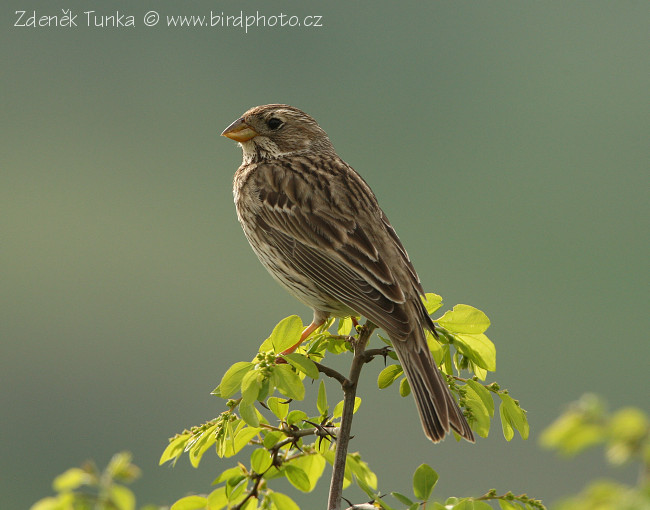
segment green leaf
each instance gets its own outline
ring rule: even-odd
[[[234,423],[230,421],[226,422],[216,444],[216,452],[219,457],[233,456],[234,436],[235,425],[240,422],[245,423],[237,417]]]
[[[284,402],[284,401],[277,397],[271,397],[267,400],[267,404],[272,413],[281,420],[282,420],[286,417],[289,410],[289,404]]]
[[[242,467],[233,467],[228,469],[227,469],[220,474],[212,483],[213,485],[224,482],[233,478],[240,478],[242,475]]]
[[[321,416],[326,416],[328,412],[329,408],[327,401],[327,397],[326,388],[323,380],[321,380],[319,386],[317,401],[317,408]]]
[[[217,423],[209,427],[193,438],[188,444],[190,462],[193,467],[197,468],[204,453],[215,443],[216,439],[215,432],[217,428]]]
[[[299,376],[287,365],[275,365],[273,368],[273,382],[278,391],[289,398],[297,400],[303,400],[305,393],[305,388],[303,383]]]
[[[448,350],[448,346],[443,345],[439,340],[435,338],[429,330],[425,331],[425,335],[429,349],[431,352],[435,362],[439,366],[442,362],[444,357],[445,351],[446,346]]]
[[[285,476],[284,472],[279,470],[276,466],[272,466],[264,475],[264,479],[267,480],[271,480],[281,478],[285,478]],[[286,436],[283,436],[283,439],[286,439]]]
[[[292,410],[288,415],[286,419],[286,420],[289,425],[293,425],[299,422],[301,422],[307,419],[308,417],[306,413],[300,410]]]
[[[288,363],[298,370],[304,373],[308,376],[313,379],[319,379],[319,372],[316,366],[313,361],[302,354],[298,353],[293,353],[291,354],[281,355]]]
[[[270,449],[282,439],[286,438],[285,437],[284,433],[279,431],[267,431],[264,436],[263,445],[266,449]]]
[[[351,479],[353,475],[357,478],[357,482],[361,479],[365,484],[373,489],[377,489],[377,477],[370,469],[367,463],[363,461],[358,453],[347,454],[346,460],[345,479]]]
[[[476,375],[479,380],[484,381],[486,380],[487,374],[487,370],[478,366],[474,363],[471,361],[469,361],[468,368],[468,370],[472,372]]]
[[[414,502],[410,499],[404,495],[398,492],[391,492],[390,494],[401,503],[405,505],[410,506],[414,504]]]
[[[514,436],[514,430],[511,423],[505,413],[505,407],[502,401],[499,409],[502,426],[504,437],[507,441],[511,441]]]
[[[440,366],[441,370],[444,374],[453,375],[453,369],[451,355],[451,350],[449,345],[445,344],[443,347],[443,352],[442,363],[438,365]]]
[[[494,401],[490,391],[482,384],[481,384],[471,379],[467,381],[467,385],[471,388],[481,400],[488,412],[490,417],[494,417]]]
[[[123,485],[113,484],[110,488],[110,500],[111,502],[117,510],[135,510],[136,506],[136,498],[132,491]]]
[[[487,330],[490,324],[488,317],[480,310],[468,305],[458,304],[450,311],[448,311],[439,319],[436,322],[446,329],[454,333],[476,334],[480,334]]]
[[[306,474],[309,480],[309,488],[308,492],[311,492],[316,486],[318,481],[322,475],[326,464],[326,462],[322,455],[318,454],[312,454],[308,455],[304,455],[291,461],[291,465],[295,466],[303,470]]]
[[[239,413],[241,417],[246,423],[252,427],[259,427],[259,418],[256,410],[253,404],[245,403],[243,399],[239,406]]]
[[[341,336],[345,336],[350,335],[353,325],[351,317],[347,317],[339,319],[337,329],[337,334]]]
[[[399,390],[400,396],[404,397],[408,396],[411,392],[410,385],[407,378],[404,378],[400,383]]]
[[[342,399],[335,407],[333,413],[333,418],[340,418],[342,415],[344,403]],[[356,412],[361,404],[361,400],[359,397],[355,397],[355,403],[353,411],[353,415]]]
[[[450,507],[453,510],[474,510],[474,501],[470,499],[460,499],[454,506]]]
[[[429,315],[433,314],[437,310],[442,306],[443,301],[442,297],[436,294],[432,293],[426,293],[425,296],[420,297],[426,308]]]
[[[252,362],[237,362],[230,367],[224,375],[219,386],[220,393],[222,398],[227,399],[239,390],[243,379],[246,374],[253,369],[254,365]]]
[[[104,473],[117,481],[131,482],[139,477],[140,473],[139,469],[131,463],[132,459],[132,454],[129,452],[119,452],[112,456]]]
[[[304,470],[292,464],[287,464],[282,470],[287,478],[291,484],[299,490],[303,492],[309,492],[311,489],[309,478]]]
[[[257,510],[258,508],[257,502],[258,502],[257,498],[253,497],[252,496],[241,508],[241,510]]]
[[[270,492],[269,497],[277,509],[278,510],[300,510],[299,506],[288,496],[284,494],[277,492]]]
[[[474,391],[474,387],[468,385],[465,389],[465,407],[469,409],[471,414],[472,420],[469,422],[472,424],[472,428],[482,437],[487,437],[490,429],[490,416],[489,411],[486,407],[480,396]],[[490,401],[493,407],[493,402],[490,398]]]
[[[344,472],[344,478],[343,489],[347,488],[350,484],[352,479],[352,475],[349,468],[350,454],[348,454],[346,461],[346,466]],[[325,450],[320,454],[326,459],[327,463],[333,466],[335,461],[335,452],[334,448],[329,450]]]
[[[248,480],[244,475],[239,479],[229,479],[225,487],[226,489],[226,493],[229,502],[237,502],[242,494],[247,485]]]
[[[86,485],[91,482],[92,476],[87,472],[79,468],[70,468],[55,478],[53,482],[53,489],[57,492],[66,492],[74,490],[83,485]]]
[[[403,374],[403,368],[399,365],[389,365],[382,370],[379,375],[377,383],[380,389],[384,389],[388,387],[393,384],[393,382]]]
[[[252,452],[251,457],[251,467],[253,471],[259,474],[262,474],[271,466],[273,461],[272,456],[267,450],[262,448],[258,448]]]
[[[474,501],[474,504],[473,509],[476,510],[493,510],[493,508],[491,505],[484,501]]]
[[[207,498],[200,496],[187,496],[177,501],[171,506],[170,510],[205,510],[207,506]]]
[[[228,500],[225,487],[219,487],[209,494],[207,500],[207,507],[211,510],[220,510],[228,505]]]
[[[329,352],[335,354],[340,354],[345,352],[349,352],[351,350],[347,341],[345,340],[331,338],[327,341],[326,348]]]
[[[639,409],[631,407],[625,407],[612,414],[608,427],[608,431],[610,438],[614,438],[618,441],[630,443],[635,443],[642,440],[644,436],[648,433],[649,423],[648,417]]]
[[[387,345],[391,347],[393,347],[393,344],[391,340],[377,333],[377,336]],[[394,354],[396,353],[392,352],[388,354]],[[394,359],[398,358],[396,356],[396,354]]]
[[[283,351],[295,345],[300,339],[303,328],[302,320],[295,314],[284,319],[277,324],[273,330],[270,337],[260,346],[260,352],[265,352],[271,350],[278,355]]]
[[[500,415],[505,438],[510,441],[514,435],[513,428],[517,430],[523,439],[527,439],[529,434],[529,425],[527,420],[525,411],[520,407],[514,399],[507,394],[503,393],[498,393],[502,401],[500,408]]]
[[[378,495],[375,490],[366,483],[363,478],[359,478],[355,476],[354,479],[359,487],[366,493],[371,500],[376,500]]]
[[[492,371],[496,371],[496,350],[494,345],[485,334],[454,334],[455,344],[460,352],[467,357],[478,366],[487,370]]]
[[[250,405],[258,399],[258,395],[261,388],[261,373],[257,370],[249,370],[244,376],[241,382],[241,391],[243,403]]]
[[[257,398],[258,401],[263,401],[269,396],[270,390],[271,392],[269,377],[264,374],[260,373],[260,377],[261,383],[259,391]]]
[[[235,435],[232,447],[232,452],[229,451],[226,457],[231,457],[237,453],[246,446],[253,437],[257,436],[262,429],[257,427],[247,427],[243,428]]]
[[[574,455],[587,448],[605,441],[607,436],[605,426],[600,423],[590,423],[582,418],[578,413],[571,411],[556,419],[552,424],[543,431],[540,440],[541,445],[546,448],[558,449],[562,454],[569,456]]]
[[[521,510],[520,506],[503,499],[499,499],[498,502],[501,509],[502,510]]]
[[[431,467],[426,464],[421,464],[416,470],[413,477],[413,490],[416,497],[417,498],[423,501],[428,501],[432,491],[438,480],[438,475]]]
[[[493,510],[491,505],[483,501],[478,501],[468,498],[467,499],[463,499],[453,506],[453,510]]]

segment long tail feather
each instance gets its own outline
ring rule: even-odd
[[[468,441],[474,442],[474,436],[460,408],[451,393],[444,379],[442,374],[436,366],[427,345],[423,330],[417,327],[406,340],[393,339],[393,345],[409,382],[421,418],[422,426],[427,437],[434,442],[438,442],[444,438],[451,428]]]

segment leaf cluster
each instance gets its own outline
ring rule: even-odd
[[[497,502],[502,510],[544,510],[544,506],[541,501],[530,498],[526,494],[516,495],[510,492],[500,495],[494,489],[479,497],[449,498],[442,503],[430,499],[439,477],[437,472],[427,464],[422,464],[414,472],[412,483],[414,498],[412,499],[398,492],[391,492],[390,495],[399,503],[409,510],[431,509],[436,510],[492,510],[493,508],[487,501]],[[367,504],[369,508],[380,508],[384,510],[397,510],[392,506],[390,506],[380,493],[360,483],[360,486],[371,499]],[[359,505],[354,505],[347,510],[363,507]]]
[[[611,465],[618,466],[629,463],[637,463],[639,467],[639,478],[636,486],[630,486],[609,480],[598,480],[591,483],[579,494],[560,503],[558,507],[562,510],[588,510],[596,508],[603,510],[627,510],[650,509],[650,417],[640,409],[632,407],[626,407],[610,413],[604,401],[594,394],[585,394],[576,402],[569,405],[564,413],[557,418],[541,435],[540,443],[543,447],[553,450],[566,457],[574,456],[583,451],[602,445],[605,449],[605,457]]]
[[[86,462],[82,467],[71,468],[55,478],[53,482],[53,489],[58,495],[41,499],[32,506],[29,510],[92,510],[97,509],[132,510],[136,509],[136,500],[132,491],[124,485],[135,481],[140,475],[140,469],[131,462],[132,457],[129,452],[121,452],[113,456],[104,470],[100,471],[94,463],[90,461]],[[145,506],[141,510],[157,510],[156,506]]]
[[[227,370],[213,394],[226,400],[227,409],[214,419],[172,437],[159,462],[175,462],[186,452],[193,467],[198,467],[203,455],[212,449],[221,459],[241,454],[245,446],[250,449],[247,460],[225,470],[214,479],[215,489],[207,495],[182,497],[170,510],[219,509],[226,508],[253,510],[294,510],[299,508],[290,497],[270,487],[274,479],[284,478],[295,488],[303,492],[313,491],[327,464],[334,464],[336,441],[341,421],[343,400],[331,405],[324,380],[320,380],[315,408],[304,410],[293,407],[305,397],[305,381],[319,379],[321,373],[343,385],[351,383],[341,374],[323,364],[325,357],[352,351],[358,334],[355,318],[339,319],[333,334],[334,319],[315,332],[295,353],[283,354],[285,350],[297,343],[304,328],[299,316],[290,316],[279,322],[251,361],[238,361]],[[436,320],[439,339],[430,334],[428,342],[435,360],[446,375],[452,392],[456,394],[472,428],[482,437],[487,437],[495,410],[494,397],[500,400],[499,412],[504,436],[510,441],[517,430],[523,438],[529,437],[526,413],[512,397],[496,383],[485,383],[488,372],[496,370],[496,349],[485,333],[490,323],[483,312],[467,305],[458,305]],[[391,509],[377,491],[377,478],[358,453],[348,453],[345,467],[345,487],[355,482],[379,507]],[[414,478],[415,501],[396,493],[391,493],[396,500],[410,509],[427,501],[438,476],[429,466],[420,466]],[[400,364],[390,364],[379,374],[378,387],[385,388],[398,381],[401,396],[409,395],[410,389]],[[489,498],[501,501],[502,508],[535,508],[533,499],[499,496],[495,493]],[[389,340],[379,337],[386,345],[382,348],[365,350],[365,363],[379,355],[397,361]],[[465,498],[446,502],[447,508],[478,508],[489,496],[477,498]],[[442,307],[442,297],[428,293],[424,302],[430,314]],[[361,399],[356,397],[354,411],[360,407]]]
[[[488,437],[491,421],[495,413],[494,398],[499,397],[499,413],[504,437],[509,441],[514,438],[515,429],[523,439],[528,439],[529,427],[525,410],[520,407],[519,402],[510,396],[508,390],[503,389],[496,383],[484,384],[489,371],[496,371],[496,348],[485,333],[490,324],[488,317],[481,311],[468,305],[460,304],[433,321],[437,323],[438,339],[427,332],[428,344],[436,362],[448,379],[452,391],[458,395],[460,404],[465,410],[465,414],[472,429],[481,437]],[[389,365],[378,375],[378,387],[384,389],[399,380],[399,395],[406,396],[411,393],[408,382],[400,365]],[[432,314],[442,306],[442,297],[430,293],[425,296],[424,302],[428,312]],[[474,377],[464,378],[453,374],[468,371]],[[389,340],[382,338],[386,343],[390,344]]]
[[[284,350],[297,342],[304,326],[298,316],[290,316],[281,321],[261,346],[253,361],[235,363],[225,374],[213,394],[227,400],[228,409],[215,419],[202,425],[187,430],[171,439],[160,460],[161,464],[170,461],[174,462],[186,451],[193,466],[197,468],[203,455],[213,446],[218,457],[232,457],[249,444],[252,448],[247,465],[242,463],[221,473],[214,482],[218,487],[207,496],[191,496],[174,503],[173,510],[195,508],[279,508],[291,510],[298,507],[289,496],[270,489],[267,481],[285,477],[298,491],[309,492],[314,489],[324,470],[326,463],[333,463],[334,457],[333,443],[341,419],[342,401],[333,406],[329,404],[324,381],[320,382],[315,412],[310,415],[299,409],[291,409],[292,403],[303,399],[305,394],[304,378],[319,379],[319,370],[314,360],[322,359],[324,351],[330,348],[336,352],[342,352],[338,338],[313,343],[308,353],[281,354]],[[348,460],[347,486],[354,476],[376,486],[376,479],[358,454],[349,454]],[[356,399],[355,412],[362,400]],[[237,393],[241,394],[239,398],[231,399]]]

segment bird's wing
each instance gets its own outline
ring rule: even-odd
[[[403,339],[414,327],[403,304],[421,289],[417,276],[397,236],[380,209],[370,188],[353,170],[344,171],[336,165],[346,165],[340,159],[304,158],[292,159],[290,164],[269,163],[258,166],[252,185],[258,196],[257,219],[258,235],[285,255],[285,262],[317,285],[325,292],[371,320],[391,334]],[[300,172],[295,171],[297,163],[303,165]]]

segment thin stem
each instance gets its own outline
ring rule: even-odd
[[[357,385],[362,367],[368,361],[364,353],[369,339],[376,326],[368,320],[361,329],[358,340],[354,341],[354,356],[351,366],[349,375],[346,381],[342,383],[344,395],[344,402],[339,434],[336,441],[336,452],[330,488],[327,510],[340,510],[340,504],[341,500],[348,446],[352,424]]]

